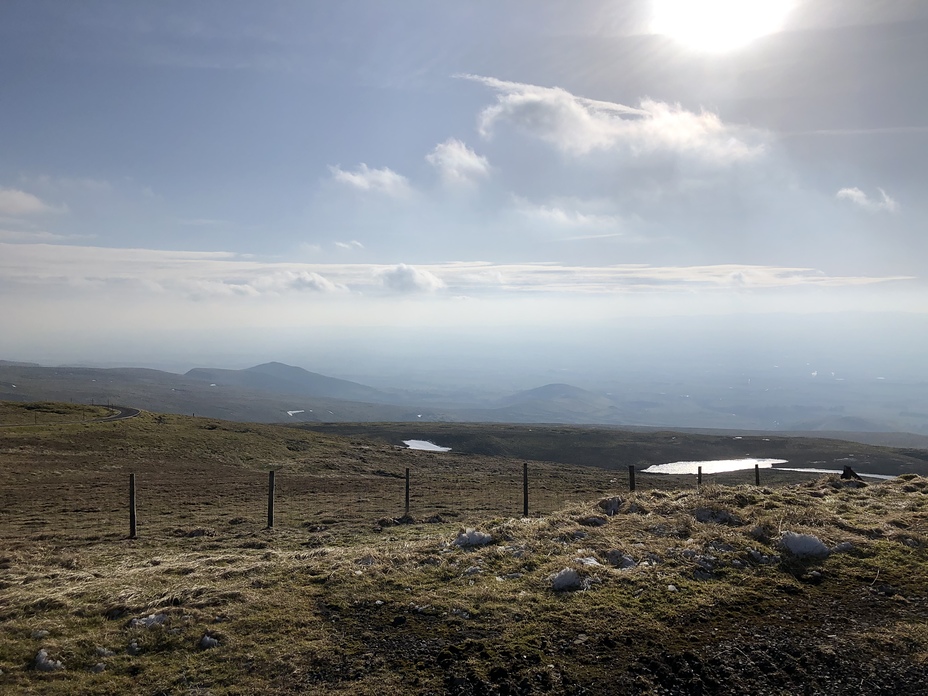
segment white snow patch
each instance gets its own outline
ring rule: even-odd
[[[808,534],[800,534],[786,531],[781,537],[780,543],[783,548],[799,558],[825,558],[830,554],[830,550],[818,537]]]
[[[435,444],[429,441],[421,440],[405,440],[404,443],[409,449],[429,451],[444,452],[450,451],[451,447],[443,447]]]
[[[288,416],[292,416],[296,414],[303,413],[306,411],[304,410],[291,410],[287,411]]]
[[[467,528],[458,534],[452,544],[461,547],[473,547],[486,545],[492,543],[493,539],[492,535],[471,528]]]

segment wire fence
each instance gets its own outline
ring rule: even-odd
[[[312,473],[280,470],[274,472],[226,469],[220,478],[212,466],[147,468],[134,475],[112,470],[76,469],[37,473],[28,480],[0,486],[0,522],[8,535],[39,537],[83,529],[82,538],[93,538],[92,529],[101,535],[141,536],[149,534],[208,535],[240,525],[319,530],[346,524],[379,527],[403,523],[458,522],[462,524],[498,518],[544,515],[628,492],[634,488],[680,487],[682,478],[697,486],[703,477],[672,477],[644,474],[630,466],[620,470],[568,468],[539,462],[479,468],[453,467],[426,467],[393,471]],[[725,483],[759,483],[760,471],[725,475]],[[776,480],[778,474],[765,469],[765,480]]]

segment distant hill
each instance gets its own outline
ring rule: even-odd
[[[330,377],[278,362],[271,362],[240,370],[205,368],[196,368],[186,372],[185,377],[203,382],[225,386],[233,386],[282,394],[306,397],[325,398],[374,403],[391,403],[394,399],[382,391],[354,382]]]
[[[407,406],[331,397],[325,394],[337,393],[362,395],[380,392],[355,383],[329,378],[284,365],[257,366],[255,373],[245,370],[199,370],[192,376],[141,368],[109,368],[21,366],[0,364],[0,400],[19,401],[70,400],[76,403],[119,404],[165,413],[193,414],[231,420],[258,422],[336,422],[417,420],[423,411]],[[304,381],[290,391],[280,374],[292,374]],[[329,390],[319,389],[314,396],[307,388],[306,384],[328,385]],[[271,375],[261,374],[262,369],[271,370]],[[433,414],[434,418],[441,419],[441,414]]]
[[[561,383],[555,383],[516,393],[501,400],[496,408],[462,410],[460,420],[517,423],[619,424],[626,421],[628,414],[606,395]]]

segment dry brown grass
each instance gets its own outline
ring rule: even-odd
[[[539,691],[603,686],[637,660],[735,638],[747,625],[772,634],[795,627],[808,636],[834,632],[873,637],[872,650],[905,654],[912,665],[924,663],[928,642],[924,627],[928,589],[928,479],[912,476],[856,489],[831,477],[762,488],[741,484],[679,488],[628,490],[615,473],[532,463],[532,517],[521,518],[521,462],[496,458],[453,458],[313,434],[186,419],[164,425],[145,415],[133,421],[3,433],[0,520],[0,691],[55,693],[324,693],[445,692],[463,678],[466,689],[523,679]],[[850,541],[852,549],[818,562],[785,558],[776,541],[783,531],[815,534],[831,546]],[[445,521],[378,527],[377,520],[402,514],[403,470],[414,470],[413,515],[420,520],[437,513]],[[126,473],[139,475],[139,539],[126,539]],[[549,576],[569,566],[590,582],[585,592],[552,592]],[[277,527],[264,529],[266,470],[278,470]],[[452,543],[462,527],[477,527],[494,538],[488,546],[461,549]],[[40,647],[67,669],[44,674],[31,666]],[[608,495],[622,498],[618,513],[597,526],[590,518],[605,516],[597,502]],[[636,560],[635,568],[618,569],[608,562],[615,550]],[[130,620],[164,613],[163,626],[133,627]],[[220,641],[214,650],[197,647],[205,634]]]

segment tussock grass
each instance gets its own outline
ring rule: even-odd
[[[269,427],[219,423],[210,430],[195,421],[161,425],[153,416],[131,421],[16,433],[3,444],[0,532],[0,690],[15,693],[438,693],[574,691],[660,693],[663,670],[683,675],[697,660],[710,693],[714,659],[734,661],[755,633],[777,650],[840,641],[841,649],[895,661],[886,670],[912,674],[927,663],[928,479],[914,474],[857,488],[834,477],[798,477],[761,487],[743,484],[694,486],[691,478],[640,481],[637,493],[624,492],[614,473],[533,464],[533,485],[549,488],[548,504],[521,518],[520,462],[491,457],[466,459],[466,473],[455,460],[309,433],[287,433],[306,445],[294,450]],[[851,545],[823,560],[792,559],[777,543],[784,531],[815,535],[829,546]],[[402,513],[402,470],[408,465],[416,471],[421,495],[411,510],[418,521],[439,513],[443,521],[379,526],[377,520]],[[140,537],[126,539],[125,488],[110,482],[114,465],[121,475],[134,468],[140,481]],[[278,465],[278,526],[264,530],[265,471]],[[556,592],[550,578],[567,567],[578,572],[585,590]],[[493,536],[489,545],[463,549],[451,543],[468,526]],[[32,663],[42,647],[66,669],[40,673]],[[464,505],[464,487],[448,488],[453,475],[472,486],[473,505]],[[131,624],[133,619],[164,614],[164,622],[151,628]],[[618,497],[616,513],[607,516],[599,500]],[[624,555],[634,560],[633,568],[612,565]],[[797,674],[807,681],[816,677],[797,662]],[[219,641],[214,649],[200,647],[204,635]],[[799,659],[784,653],[777,665]],[[500,482],[515,483],[513,496]]]

